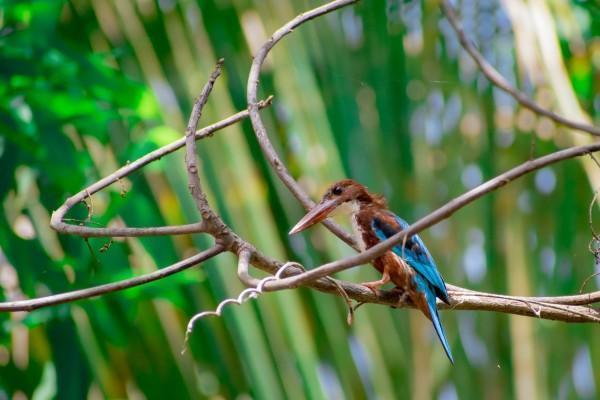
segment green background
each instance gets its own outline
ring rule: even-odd
[[[225,253],[199,267],[148,285],[99,298],[25,313],[0,314],[0,399],[195,398],[278,399],[361,398],[523,398],[593,399],[600,389],[600,342],[597,326],[560,323],[486,312],[441,312],[457,365],[450,366],[428,320],[416,312],[373,305],[362,306],[349,328],[343,299],[305,289],[269,294],[196,325],[188,354],[180,355],[186,323],[194,313],[215,308],[219,301],[244,289],[236,276],[236,258]],[[225,57],[224,72],[207,104],[200,125],[210,124],[246,107],[246,81],[253,54],[270,34],[298,13],[323,3],[311,0],[140,0],[0,1],[0,298],[4,300],[35,297],[111,282],[166,266],[209,246],[212,240],[202,235],[114,240],[106,252],[99,251],[109,240],[60,236],[48,228],[50,214],[70,195],[147,152],[181,137],[193,102],[219,57]],[[275,95],[274,105],[262,112],[271,140],[297,180],[316,200],[331,181],[350,176],[387,197],[392,210],[412,222],[468,189],[517,164],[565,146],[591,142],[587,135],[569,131],[524,109],[488,82],[465,55],[435,1],[374,0],[351,6],[303,25],[278,44],[262,69],[260,96]],[[600,170],[587,159],[571,160],[533,173],[480,200],[422,234],[448,282],[477,290],[523,295],[574,295],[597,267],[589,245],[588,206],[600,182]],[[530,0],[522,2],[462,1],[456,3],[467,33],[496,68],[537,102],[571,118],[598,122],[600,113],[600,9],[595,1]],[[304,212],[268,167],[247,120],[198,143],[202,180],[212,206],[234,230],[265,253],[281,260],[297,260],[309,268],[353,253],[321,226],[289,239],[287,233]],[[199,217],[188,192],[182,151],[166,157],[93,197],[93,223],[101,225],[152,226],[196,222]],[[356,282],[376,279],[377,271],[366,265],[338,274],[339,278]],[[68,217],[85,220],[87,208],[79,204]],[[585,290],[596,290],[600,279],[593,278]]]

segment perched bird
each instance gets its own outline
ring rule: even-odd
[[[430,253],[419,236],[415,234],[374,260],[373,265],[382,275],[380,280],[362,283],[376,293],[379,287],[391,281],[404,294],[430,319],[449,359],[453,364],[453,359],[437,309],[436,297],[449,305],[449,299],[445,284]],[[332,214],[345,213],[350,215],[354,234],[361,251],[365,250],[390,237],[408,227],[408,223],[387,209],[387,202],[382,196],[371,193],[362,185],[350,179],[346,179],[335,183],[328,189],[318,204],[313,208],[290,230],[290,236],[322,221]]]

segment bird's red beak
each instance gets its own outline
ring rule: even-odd
[[[309,211],[290,231],[288,235],[292,235],[302,231],[313,225],[317,224],[327,218],[330,213],[337,207],[337,202],[333,199],[329,200],[323,200]]]

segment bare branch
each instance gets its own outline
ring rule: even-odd
[[[550,304],[577,305],[587,305],[600,302],[600,291],[594,291],[596,292],[585,293],[581,293],[577,295],[542,297],[530,297],[508,296],[515,299],[524,299],[522,300],[534,299],[537,301]],[[474,291],[462,288],[452,285],[448,285],[448,290],[455,290],[463,292],[467,291],[471,294],[477,294],[485,297],[488,293]]]
[[[263,122],[258,111],[257,96],[260,70],[270,50],[285,36],[290,33],[298,26],[310,20],[356,2],[359,0],[337,0],[303,13],[294,18],[275,32],[263,45],[255,56],[248,76],[247,93],[248,108],[253,128],[264,155],[280,179],[307,210],[313,207],[314,203],[294,179],[278,155],[269,139]],[[338,225],[331,221],[325,221],[325,226],[338,237],[358,251],[353,238]]]
[[[238,277],[243,284],[248,287],[257,287],[260,282],[260,280],[251,276],[249,273],[249,264],[252,254],[252,250],[246,247],[244,247],[239,251],[238,256],[238,269],[237,271]]]
[[[129,237],[146,236],[177,235],[204,232],[202,224],[198,223],[176,226],[133,228],[101,228],[68,224],[64,222],[65,216],[72,207],[83,201],[88,197],[117,182],[145,166],[185,146],[185,137],[182,138],[159,148],[122,167],[113,173],[101,179],[67,199],[58,209],[53,212],[50,224],[53,229],[61,233],[87,237]],[[196,140],[210,137],[216,132],[247,118],[249,114],[248,110],[244,110],[218,122],[196,131],[195,136]],[[272,97],[258,103],[258,108],[261,109],[270,106],[272,102]]]
[[[419,220],[406,229],[394,235],[388,239],[355,256],[329,263],[296,276],[268,284],[265,290],[274,290],[297,286],[308,281],[325,276],[368,262],[381,255],[403,241],[407,237],[411,236],[449,217],[460,209],[484,195],[493,191],[522,176],[546,166],[560,161],[580,156],[600,150],[600,142],[589,145],[574,147],[558,151],[536,159],[527,161],[512,169],[489,180],[452,200]]]
[[[442,11],[450,23],[458,38],[462,46],[471,57],[485,76],[496,86],[507,93],[523,106],[542,116],[549,118],[558,123],[570,128],[586,132],[595,136],[600,136],[600,128],[595,127],[587,124],[574,121],[542,107],[512,85],[490,64],[476,48],[466,35],[459,22],[455,12],[448,0],[442,0],[440,4]]]
[[[465,291],[456,292],[450,291],[452,304],[449,306],[441,303],[439,308],[463,310],[491,311],[535,317],[542,319],[556,320],[566,322],[591,322],[600,323],[600,312],[594,308],[580,305],[562,304],[558,303],[554,298],[552,302],[543,301],[544,298],[497,295],[488,293]],[[586,301],[590,298],[597,298],[600,292],[594,292],[594,293],[577,296]]]
[[[5,302],[0,303],[0,312],[31,311],[40,308],[94,297],[122,290],[141,285],[167,277],[196,265],[219,254],[225,250],[221,245],[218,244],[202,252],[164,268],[139,276],[121,281],[97,286],[89,288],[31,299]]]
[[[513,296],[481,292],[471,290],[448,284],[451,306],[438,302],[439,309],[489,311],[527,316],[531,317],[575,323],[600,321],[600,312],[592,307],[585,306],[600,302],[600,291],[570,296],[544,297],[535,297]],[[307,286],[323,292],[340,296],[339,288],[342,288],[349,298],[361,303],[369,303],[385,305],[402,308],[415,306],[407,301],[396,291],[382,291],[378,297],[371,290],[361,285],[348,282],[338,281],[328,277],[330,280],[321,279],[304,283],[300,286]],[[273,260],[265,259],[262,254],[255,252],[251,258],[253,265],[275,274],[274,269],[282,265]],[[302,273],[301,269],[288,265],[287,269],[283,275],[290,275],[297,276]],[[273,287],[277,290],[285,290],[286,288],[278,289],[275,285],[280,281],[270,281],[265,284],[264,291],[269,290]]]
[[[224,59],[219,59],[212,74],[202,90],[200,95],[194,104],[186,131],[185,141],[186,147],[186,156],[185,156],[188,178],[190,192],[196,203],[197,209],[201,214],[204,222],[211,219],[214,215],[209,205],[205,195],[202,189],[198,173],[196,149],[195,131],[201,116],[202,110],[207,101],[216,80],[220,75]]]

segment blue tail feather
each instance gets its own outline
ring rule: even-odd
[[[421,291],[425,294],[426,300],[433,325],[446,354],[451,363],[454,364],[453,357],[451,353],[450,347],[445,336],[445,332],[440,320],[436,304],[436,297],[434,291],[423,277],[418,274],[414,278],[418,288]]]

